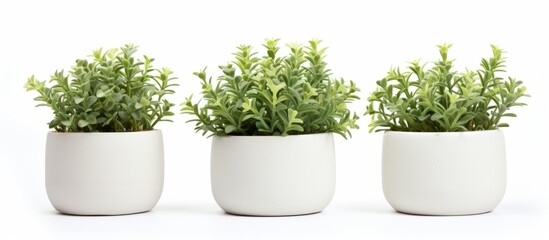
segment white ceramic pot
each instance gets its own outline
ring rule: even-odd
[[[279,216],[309,214],[322,211],[332,199],[335,189],[335,155],[333,134],[329,133],[318,134],[282,136],[215,136],[212,141],[211,162],[211,180],[213,196],[220,207],[228,213],[242,215],[267,216]]]
[[[506,185],[506,161],[504,137],[502,130],[443,133],[396,132],[390,131],[385,132],[383,142],[382,170],[383,190],[386,198],[392,207],[399,212],[423,215],[464,215],[490,212],[499,204],[503,197]]]
[[[161,195],[163,187],[164,169],[163,139],[160,129],[150,131],[115,133],[66,133],[50,132],[47,137],[46,156],[46,189],[51,204],[61,213],[80,215],[113,215],[137,213],[151,210],[157,203]]]

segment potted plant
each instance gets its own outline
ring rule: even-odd
[[[80,215],[113,215],[143,212],[151,210],[159,200],[163,187],[164,162],[163,157],[163,138],[160,130],[154,130],[155,125],[161,121],[170,121],[165,118],[174,114],[169,110],[173,105],[164,96],[173,93],[172,72],[166,68],[158,69],[151,66],[154,59],[143,55],[143,60],[133,57],[138,47],[133,45],[126,45],[118,49],[112,49],[104,52],[100,49],[94,51],[89,59],[78,59],[67,75],[64,71],[56,71],[49,82],[52,86],[31,76],[25,85],[26,90],[38,92],[38,96],[35,100],[41,102],[38,106],[47,106],[53,110],[54,116],[48,126],[55,131],[48,132],[46,147],[46,188],[49,199],[54,208],[62,213]]]
[[[488,59],[482,59],[480,70],[459,72],[453,70],[453,60],[449,60],[447,54],[451,45],[439,45],[441,59],[430,67],[413,60],[408,67],[408,72],[392,67],[387,76],[377,82],[377,89],[370,95],[367,113],[373,116],[369,131],[384,131],[382,158],[382,172],[383,190],[386,198],[392,207],[399,212],[424,215],[461,215],[491,212],[503,198],[506,184],[506,158],[503,132],[500,128],[509,125],[500,121],[505,117],[516,117],[509,111],[512,107],[526,105],[518,100],[528,96],[522,82],[510,77],[506,79],[499,76],[505,69],[505,58],[501,49],[492,45],[493,56]]]
[[[211,155],[211,181],[213,195],[219,206],[228,213],[243,215],[270,216],[298,215],[320,212],[328,205],[333,196],[335,188],[335,158],[333,132],[346,138],[351,135],[350,129],[358,128],[356,121],[359,117],[347,108],[347,104],[358,98],[355,94],[359,90],[353,82],[330,78],[330,72],[324,59],[326,49],[319,47],[320,41],[313,40],[305,47],[299,44],[288,44],[289,55],[279,56],[278,38],[265,41],[266,55],[260,56],[248,45],[240,45],[233,61],[220,67],[223,73],[216,83],[206,76],[205,69],[194,74],[202,81],[202,97],[205,103],[200,105],[189,97],[183,104],[182,112],[195,116],[188,122],[196,122],[196,130],[213,136]]]

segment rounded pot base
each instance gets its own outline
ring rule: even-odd
[[[120,213],[115,213],[95,214],[82,213],[72,212],[65,212],[59,210],[59,209],[55,209],[57,210],[59,214],[70,216],[87,216],[91,217],[96,216],[100,217],[103,216],[115,216],[134,215],[146,213],[152,210],[152,209],[141,211],[135,211]]]
[[[236,216],[251,217],[290,217],[301,216],[312,215],[317,214],[322,212],[322,209],[321,211],[317,211],[304,213],[286,214],[279,214],[281,215],[275,214],[253,214],[237,213],[235,212],[223,211],[227,214]]]
[[[489,213],[493,211],[493,210],[479,212],[467,213],[451,214],[450,212],[449,214],[443,213],[434,213],[416,212],[410,211],[408,212],[395,209],[396,212],[401,214],[417,216],[436,217],[443,217],[462,216],[466,216],[481,215]]]

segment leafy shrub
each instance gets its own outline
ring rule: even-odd
[[[518,102],[520,98],[528,96],[522,82],[510,77],[504,79],[496,75],[505,71],[505,60],[502,49],[492,45],[493,57],[481,60],[481,69],[474,71],[457,72],[452,69],[453,61],[448,59],[448,50],[452,45],[440,45],[439,50],[442,59],[434,63],[433,67],[426,69],[426,64],[421,64],[417,61],[412,61],[408,67],[409,71],[402,72],[397,68],[390,69],[388,75],[377,82],[378,88],[370,96],[368,100],[367,114],[372,115],[372,121],[370,125],[370,132],[376,129],[379,131],[383,130],[425,132],[443,132],[489,130],[508,126],[508,123],[499,123],[503,117],[516,117],[514,113],[508,111],[514,106],[523,106],[527,104]]]
[[[174,105],[164,98],[165,95],[174,93],[172,88],[177,85],[170,82],[176,78],[170,77],[173,72],[166,68],[156,69],[150,64],[155,60],[143,55],[144,61],[137,59],[133,56],[138,47],[130,44],[118,49],[112,49],[105,52],[100,49],[93,51],[91,60],[83,59],[76,60],[76,64],[66,75],[63,71],[56,71],[49,82],[54,84],[48,88],[45,81],[39,81],[32,75],[24,86],[28,91],[35,90],[40,95],[34,99],[42,103],[37,106],[48,106],[53,110],[54,116],[53,120],[49,123],[49,127],[59,132],[118,132],[151,130],[160,121],[170,121],[163,118],[174,114],[169,109]]]
[[[193,101],[191,95],[183,104],[182,113],[194,115],[196,117],[188,122],[196,122],[196,131],[203,131],[203,135],[209,132],[213,135],[286,135],[334,132],[346,137],[351,135],[350,129],[359,127],[356,123],[358,116],[347,108],[347,104],[360,98],[354,94],[359,90],[353,81],[347,83],[342,79],[330,79],[330,70],[324,60],[326,48],[319,48],[320,40],[310,40],[307,47],[297,44],[287,44],[291,52],[286,56],[278,56],[279,47],[277,45],[279,39],[271,39],[265,41],[266,55],[259,57],[257,52],[253,52],[251,46],[245,45],[239,46],[234,60],[226,65],[219,67],[223,72],[216,84],[212,82],[212,77],[208,78],[204,70],[194,73],[202,82],[202,94],[205,104],[201,106]]]

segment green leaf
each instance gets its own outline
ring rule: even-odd
[[[138,112],[132,112],[131,115],[133,119],[138,121],[142,119],[142,117],[140,113]]]
[[[299,132],[303,132],[304,130],[304,128],[298,125],[293,125],[289,127],[287,131],[288,132],[295,131]]]
[[[79,126],[77,127],[83,128],[89,125],[89,123],[85,120],[81,119],[82,120],[79,120],[77,125]]]
[[[83,100],[84,102],[85,98],[77,97],[75,97],[74,100],[75,104],[80,104]]]
[[[436,121],[443,118],[445,116],[439,113],[435,113],[431,116],[431,120],[434,121]]]
[[[89,124],[97,124],[98,122],[98,121],[96,117],[92,115],[88,115],[86,118],[86,122]]]
[[[72,124],[72,120],[63,120],[65,121],[61,121],[61,124],[67,127],[70,127]]]
[[[97,97],[93,96],[89,96],[86,101],[86,102],[88,105],[89,106],[90,106],[96,103],[97,101]]]
[[[105,93],[103,90],[99,89],[96,94],[96,95],[97,98],[101,98],[105,97],[106,94]]]
[[[236,126],[232,125],[226,125],[224,131],[226,132],[224,133],[230,134],[232,132],[236,129]]]
[[[245,98],[243,103],[242,104],[243,112],[246,112],[252,110],[252,108],[251,101],[247,98]]]
[[[301,119],[297,118],[296,117],[298,113],[298,112],[290,108],[288,110],[288,121],[290,124],[297,123],[303,123],[303,121]]]
[[[426,121],[425,120],[430,118],[431,116],[429,113],[428,115],[424,115],[418,116],[418,120],[422,121]]]
[[[144,107],[148,107],[150,105],[150,101],[144,97],[142,97],[140,101],[140,104]]]
[[[497,125],[498,128],[503,127],[509,127],[509,124],[505,123],[501,123]]]

